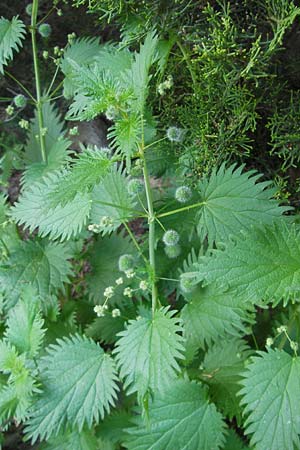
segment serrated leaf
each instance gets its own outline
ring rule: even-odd
[[[48,196],[51,201],[53,207],[54,207],[60,204],[65,205],[73,200],[78,193],[82,193],[91,192],[95,185],[99,183],[102,178],[107,174],[111,164],[111,162],[101,150],[93,149],[94,150],[86,149],[79,155],[78,160],[75,160],[73,167],[63,173],[58,183],[54,187],[53,191],[48,194]]]
[[[246,433],[251,435],[251,444],[257,450],[263,450],[267,449],[278,450],[293,450],[300,447],[300,442],[299,438],[300,430],[300,416],[299,412],[300,394],[300,357],[294,357],[283,351],[270,349],[268,353],[260,351],[257,356],[252,358],[252,362],[247,367],[246,371],[243,375],[244,379],[241,383],[243,387],[239,394],[243,396],[241,403],[245,408],[244,413],[248,415],[246,422]]]
[[[4,68],[13,58],[13,51],[18,52],[22,46],[22,41],[25,37],[26,31],[24,23],[16,16],[11,19],[11,21],[2,17],[0,19],[0,72],[4,75]]]
[[[182,329],[177,318],[174,318],[174,311],[168,311],[166,307],[156,311],[152,317],[149,311],[148,315],[139,319],[129,321],[127,329],[118,334],[120,338],[117,342],[114,352],[120,371],[120,375],[125,381],[125,386],[130,393],[136,391],[142,396],[149,390],[155,393],[163,391],[168,385],[172,379],[175,379],[180,369],[177,360],[182,359],[184,350],[182,336],[178,333],[182,333]]]
[[[196,269],[198,281],[205,280],[206,284],[214,282],[226,289],[230,288],[243,296],[245,300],[256,302],[262,300],[271,301],[276,305],[283,297],[286,301],[300,292],[300,232],[294,225],[289,227],[283,222],[277,224],[263,228],[253,228],[248,232],[237,235],[234,241],[229,242],[224,251],[218,250],[214,252],[212,256],[201,257]]]
[[[125,319],[122,317],[113,317],[107,314],[103,317],[97,317],[92,323],[87,326],[85,330],[85,334],[89,337],[102,343],[109,344],[114,343],[117,339],[117,334],[123,330],[125,325]]]
[[[138,147],[141,141],[142,133],[143,123],[140,116],[135,112],[131,112],[127,116],[117,120],[115,122],[109,131],[108,138],[111,139],[112,145],[116,150],[126,157],[126,164],[130,169],[131,160],[132,156],[138,152]]]
[[[271,224],[274,220],[279,218],[284,212],[290,210],[290,207],[279,206],[278,201],[272,198],[276,190],[270,187],[271,182],[256,182],[261,176],[254,171],[250,171],[242,173],[244,166],[237,167],[233,165],[228,168],[223,164],[218,170],[214,169],[210,177],[200,181],[198,187],[201,201],[204,203],[198,213],[198,223],[197,230],[202,241],[207,235],[210,241],[227,241],[230,235],[234,235],[241,230],[248,229],[253,225],[262,224]]]
[[[127,278],[125,278],[123,273],[119,271],[118,266],[119,257],[124,254],[129,254],[133,256],[136,254],[136,250],[130,239],[120,234],[113,234],[110,236],[106,236],[98,240],[88,254],[88,259],[91,266],[91,272],[87,277],[87,284],[90,298],[95,304],[99,303],[103,303],[104,298],[103,294],[106,287],[115,285],[116,291],[115,295],[110,300],[110,304],[116,304],[124,302],[123,291],[127,284]],[[119,291],[116,285],[116,279],[120,278],[121,276],[125,282],[120,286]]]
[[[72,66],[69,62],[69,60],[74,60],[80,65],[87,65],[91,64],[99,53],[101,48],[99,44],[99,38],[89,38],[85,37],[75,39],[65,50],[60,62],[60,67],[65,76],[63,84],[64,88],[63,90],[63,94],[65,98],[70,98],[74,95],[76,88],[76,84],[74,84],[74,70]]]
[[[64,138],[65,132],[64,127],[64,123],[61,119],[59,114],[53,104],[49,102],[44,102],[42,106],[43,119],[46,130],[45,139],[45,147],[47,156],[49,156],[51,150],[58,141],[62,141],[65,143],[69,143]],[[39,124],[37,111],[36,109],[34,117],[31,121],[30,128],[28,133],[24,157],[27,164],[39,162],[43,162],[41,152],[39,139],[35,138],[39,133]]]
[[[101,219],[106,216],[113,219],[113,224],[108,231],[115,231],[123,223],[129,221],[134,215],[135,202],[129,193],[127,188],[128,182],[124,172],[119,169],[112,168],[111,172],[106,175],[102,180],[93,190],[92,197],[91,222],[96,224],[100,223]]]
[[[85,337],[77,336],[58,340],[56,345],[51,345],[48,350],[49,355],[42,359],[41,366],[41,372],[44,378],[43,391],[34,405],[26,430],[33,443],[38,439],[48,439],[51,435],[56,436],[65,424],[72,428],[77,427],[80,432],[85,424],[91,429],[93,421],[98,422],[115,402],[118,389],[116,371],[112,358],[102,350],[100,346]]]
[[[7,264],[1,268],[0,275],[0,280],[6,294],[6,308],[14,307],[19,297],[20,293],[27,284],[32,286],[41,297],[45,297],[49,295],[54,294],[63,289],[64,283],[69,282],[69,277],[71,274],[71,266],[69,261],[70,255],[63,244],[56,244],[43,241],[39,242],[28,241],[20,243],[18,248],[11,254]]]
[[[6,324],[7,328],[5,332],[5,338],[17,349],[19,353],[26,353],[29,358],[33,358],[37,355],[42,343],[45,331],[43,327],[44,323],[41,315],[38,301],[32,288],[29,286],[22,291],[21,298],[16,305],[16,306],[9,311]]]
[[[40,447],[40,450],[64,450],[68,449],[73,450],[99,450],[97,439],[94,435],[93,431],[85,428],[80,433],[76,430],[71,431],[67,431],[61,434],[54,438],[50,438],[48,442]]]
[[[225,338],[227,336],[240,336],[248,333],[246,326],[253,321],[251,313],[252,307],[237,297],[231,292],[223,292],[214,286],[210,286],[205,288],[198,288],[191,294],[188,295],[189,303],[184,306],[181,313],[181,317],[183,321],[187,343],[196,349],[203,348],[207,345]]]
[[[138,426],[128,430],[129,437],[125,443],[126,448],[130,450],[172,450],[176,449],[185,450],[216,450],[222,448],[225,440],[224,434],[225,426],[222,417],[213,404],[208,403],[206,390],[201,385],[183,380],[170,382],[169,388],[164,394],[154,398],[153,402],[149,407],[148,419],[146,423],[140,418]]]
[[[230,419],[235,417],[239,426],[241,425],[241,417],[240,398],[236,395],[240,389],[239,382],[242,379],[241,374],[244,370],[244,364],[247,358],[251,355],[251,351],[244,341],[236,339],[220,341],[209,349],[205,355],[202,365],[203,370],[202,377],[207,383],[209,387],[210,396],[222,413]]]
[[[53,190],[54,186],[59,183],[61,177],[61,173],[56,174],[52,174],[45,178],[40,182],[35,183],[22,194],[18,201],[13,207],[11,211],[12,216],[18,224],[23,225],[32,232],[38,228],[38,232],[41,237],[49,236],[49,238],[65,240],[78,235],[87,221],[90,213],[91,205],[91,194],[87,192],[77,194],[72,201],[63,206],[59,205],[53,208],[51,199],[49,195]]]
[[[97,432],[97,436],[100,436],[103,440],[107,440],[115,444],[120,443],[124,440],[126,435],[126,431],[132,426],[132,415],[127,412],[127,411],[119,409],[108,416],[106,416],[99,426],[99,430]]]
[[[225,445],[224,450],[250,450],[250,449],[241,439],[236,433],[235,431],[230,429],[228,432]]]
[[[28,189],[34,183],[41,180],[42,178],[47,176],[49,173],[57,171],[60,169],[62,169],[67,160],[68,154],[69,154],[68,149],[70,145],[70,141],[63,139],[54,143],[52,147],[50,148],[47,159],[47,162],[39,161],[30,163],[26,168],[22,175],[22,185],[23,189]]]

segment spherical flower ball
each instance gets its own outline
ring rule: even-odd
[[[183,129],[173,126],[172,126],[168,128],[166,134],[168,139],[172,142],[181,142],[183,138],[183,133],[184,135]]]
[[[143,191],[144,186],[143,182],[139,179],[138,178],[134,178],[129,181],[127,188],[130,195],[135,195]]]
[[[166,246],[165,249],[165,254],[171,259],[176,258],[180,255],[181,251],[181,246],[177,244],[176,245]]]
[[[129,254],[124,254],[119,257],[118,264],[119,269],[121,272],[125,272],[132,268],[134,264],[134,258]]]
[[[27,15],[31,16],[32,12],[32,7],[33,7],[32,3],[29,3],[26,7],[26,8],[25,10]]]
[[[178,244],[180,237],[178,233],[174,230],[170,229],[165,232],[163,236],[163,241],[166,246],[174,246],[177,244]]]
[[[175,198],[178,202],[182,203],[186,203],[190,200],[192,196],[192,192],[190,188],[187,186],[181,186],[177,188],[175,192]]]
[[[40,35],[44,38],[48,38],[50,35],[52,30],[50,25],[46,23],[42,23],[38,28],[38,31]]]
[[[195,285],[192,279],[184,276],[181,276],[180,281],[180,287],[182,291],[182,292],[186,293],[190,293],[191,292],[195,289]]]
[[[21,94],[15,96],[13,100],[16,107],[21,108],[25,107],[27,103],[27,100],[25,96]]]

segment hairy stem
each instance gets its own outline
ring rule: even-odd
[[[147,202],[148,213],[149,235],[149,259],[151,275],[152,293],[152,312],[154,315],[157,305],[157,292],[156,279],[155,256],[155,218],[153,204],[152,194],[149,175],[146,161],[144,151],[144,141],[142,141],[141,145],[139,150],[141,158],[143,161],[143,172],[145,187]],[[144,120],[142,116],[142,125]],[[144,134],[142,132],[142,137]]]
[[[41,92],[38,59],[36,39],[37,24],[38,4],[38,0],[33,0],[32,9],[31,22],[31,26],[30,30],[32,39],[32,49],[33,55],[34,69],[36,89],[36,103],[38,119],[39,127],[39,138],[40,142],[41,154],[43,162],[47,162],[47,158],[45,144],[45,134],[43,117],[42,106]]]

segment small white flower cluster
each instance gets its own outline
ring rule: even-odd
[[[132,269],[128,269],[130,270],[126,270],[125,273],[126,277],[129,279],[130,279],[134,278],[135,274],[134,270]]]
[[[144,280],[142,280],[139,284],[139,288],[143,291],[147,291],[149,288],[148,282]]]
[[[157,90],[160,96],[161,94],[161,96],[165,95],[165,91],[170,90],[173,85],[173,79],[172,75],[169,75],[166,80],[158,85]]]
[[[108,216],[103,216],[100,220],[99,224],[92,224],[88,225],[88,230],[95,233],[99,233],[104,230],[110,228],[112,228],[114,225],[114,219]]]
[[[105,316],[105,312],[108,308],[109,307],[105,304],[103,305],[97,305],[94,307],[94,311],[97,315],[99,317],[103,317]]]
[[[104,291],[104,295],[106,298],[107,299],[111,298],[114,294],[114,287],[112,286],[107,287]]]
[[[132,298],[133,294],[133,289],[129,287],[126,287],[123,292],[123,295],[128,297],[131,298]]]
[[[116,279],[116,281],[115,281],[117,285],[119,285],[123,284],[123,278],[122,277],[118,277],[120,278]]]
[[[24,119],[21,119],[18,123],[18,124],[20,127],[21,128],[27,130],[29,129],[29,121]]]
[[[76,36],[75,32],[73,32],[67,35],[68,43],[70,45],[73,43],[76,37]]]
[[[121,313],[119,309],[117,308],[116,308],[112,310],[112,316],[113,318],[120,317]]]
[[[71,136],[75,136],[79,134],[78,127],[79,126],[75,126],[71,128],[70,127],[69,134]]]

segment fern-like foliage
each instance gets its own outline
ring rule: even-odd
[[[68,261],[71,255],[63,244],[59,244],[49,243],[45,241],[41,242],[26,241],[28,242],[21,242],[18,247],[11,255],[7,263],[1,267],[0,274],[1,287],[4,291],[5,297],[5,304],[7,309],[15,305],[24,287],[29,283],[41,297],[47,297],[48,295],[55,294],[64,287],[64,283],[67,283],[72,272],[70,262]]]
[[[198,223],[197,228],[201,240],[207,236],[210,242],[215,241],[227,241],[230,235],[235,235],[239,230],[248,229],[251,225],[264,224],[270,224],[291,208],[289,207],[279,206],[278,201],[272,199],[275,189],[270,187],[270,181],[256,183],[261,176],[254,171],[242,172],[243,166],[237,168],[234,164],[227,169],[223,163],[218,170],[214,169],[210,177],[202,179],[199,183],[198,188],[200,196],[200,201],[204,203],[198,213]]]
[[[217,287],[213,285],[205,288],[197,288],[193,293],[188,295],[189,302],[184,307],[181,313],[181,317],[183,321],[186,339],[188,345],[195,349],[205,348],[205,345],[210,345],[223,339],[227,336],[239,336],[250,333],[248,327],[253,321],[252,307],[241,300],[241,298],[235,296],[233,292],[224,292],[216,288]]]
[[[111,162],[102,151],[96,149],[92,150],[87,148],[80,155],[71,169],[63,173],[58,183],[54,187],[53,191],[49,195],[50,198],[54,207],[60,204],[65,205],[73,200],[79,192],[80,193],[91,192],[94,187],[108,172]]]
[[[174,382],[170,382],[169,387],[165,393],[156,397],[149,407],[149,418],[145,424],[141,418],[140,419],[137,426],[128,430],[129,436],[125,443],[126,448],[130,450],[172,450],[176,449],[185,450],[209,450],[213,449],[217,450],[223,447],[224,441],[225,424],[220,413],[216,409],[215,405],[208,402],[206,389],[201,385],[184,380],[179,380]]]
[[[0,73],[4,74],[4,68],[13,58],[13,51],[18,52],[23,44],[22,42],[25,37],[26,32],[24,23],[16,15],[11,21],[2,17],[0,19]]]
[[[243,396],[241,405],[245,406],[244,413],[248,415],[246,422],[246,433],[251,435],[251,444],[255,449],[260,450],[270,449],[275,450],[293,450],[300,447],[300,442],[299,438],[300,430],[299,405],[300,399],[300,357],[293,357],[284,351],[276,350],[269,350],[268,353],[259,351],[257,356],[253,358],[251,364],[248,365],[242,382],[243,388],[239,393]]]
[[[242,233],[227,245],[225,251],[217,250],[210,256],[201,257],[196,270],[198,280],[205,280],[206,284],[214,282],[225,289],[230,288],[241,295],[247,300],[257,302],[261,300],[270,301],[276,304],[283,298],[287,301],[300,292],[300,232],[296,226],[289,227],[284,223],[278,223],[272,226],[254,228],[246,233]]]
[[[240,405],[240,397],[237,395],[240,389],[239,383],[242,379],[241,374],[244,370],[244,366],[245,362],[252,352],[243,340],[240,339],[222,340],[211,347],[206,353],[202,364],[203,370],[203,378],[209,386],[210,397],[225,416],[231,419],[235,417],[239,425],[241,425],[242,413]]]
[[[101,48],[99,44],[99,38],[88,38],[78,38],[73,41],[73,43],[66,48],[60,62],[60,67],[65,77],[63,84],[64,88],[63,90],[63,94],[65,98],[70,98],[74,95],[76,87],[74,83],[74,69],[72,65],[69,61],[76,61],[77,64],[81,66],[85,65],[87,66],[91,64],[99,53]]]
[[[153,316],[148,312],[145,316],[135,320],[130,320],[127,329],[118,334],[120,338],[114,351],[120,371],[120,375],[125,381],[125,387],[129,388],[129,392],[137,392],[142,396],[149,390],[155,393],[163,390],[167,387],[171,380],[175,378],[179,370],[178,359],[183,359],[184,346],[183,346],[182,330],[178,319],[173,317],[174,313],[165,308],[156,311]]]
[[[26,363],[24,355],[19,356],[15,347],[6,340],[0,341],[0,372],[8,376],[7,383],[0,391],[0,423],[4,423],[14,416],[16,420],[21,421],[25,419],[32,401],[33,395],[37,390],[34,380],[30,373],[30,370],[26,367]]]
[[[23,291],[20,299],[14,308],[9,311],[7,322],[6,321],[7,328],[5,332],[5,337],[17,350],[20,354],[25,353],[30,358],[35,357],[38,353],[42,344],[45,331],[43,327],[44,321],[41,316],[38,300],[35,296],[34,290],[28,285]]]
[[[116,383],[117,379],[114,363],[111,357],[103,351],[101,347],[85,337],[74,336],[57,340],[57,344],[48,347],[48,355],[42,359],[40,366],[43,377],[43,392],[35,402],[27,428],[28,435],[34,443],[38,438],[47,439],[52,435],[56,436],[64,425],[81,430],[85,424],[90,428],[93,422],[98,422],[115,402],[118,387]]]

